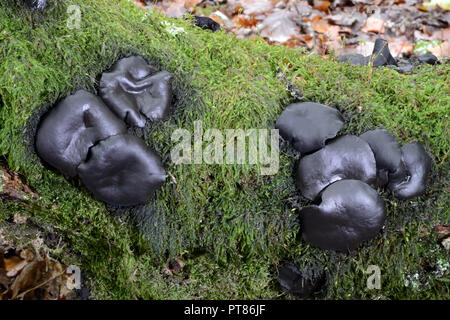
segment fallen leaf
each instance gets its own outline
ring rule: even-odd
[[[264,14],[271,11],[274,7],[274,3],[270,0],[241,0],[239,5],[243,8],[243,12],[248,15],[259,15]]]
[[[202,2],[204,1],[202,0],[186,0],[184,3],[184,7],[187,9],[192,9],[198,5]]]
[[[450,56],[450,45],[449,41],[444,41],[442,43],[432,47],[426,49],[429,51],[429,52],[439,57],[445,57]]]
[[[329,1],[315,0],[313,2],[313,7],[318,10],[321,11],[327,11],[328,7],[332,4]]]
[[[433,228],[434,233],[438,236],[439,239],[442,239],[450,236],[450,225],[438,225]]]
[[[233,20],[236,26],[239,26],[247,28],[256,26],[258,22],[253,16],[239,15],[238,15],[234,17]]]
[[[384,33],[385,31],[384,21],[381,18],[373,16],[369,17],[366,22],[361,31],[366,32],[373,32],[379,34]]]
[[[390,44],[389,42],[389,47],[391,54],[395,57],[400,56],[403,54],[409,54],[413,51],[414,47],[411,43],[407,42],[391,42]]]
[[[261,36],[270,40],[281,43],[285,42],[295,35],[299,33],[299,29],[298,28],[292,19],[292,15],[290,11],[277,9],[265,18],[263,22],[259,25],[261,29]]]

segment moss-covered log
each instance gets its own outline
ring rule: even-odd
[[[435,224],[449,223],[448,193],[449,113],[449,65],[423,66],[413,75],[403,75],[386,68],[354,67],[300,51],[268,45],[261,39],[239,40],[222,32],[213,33],[193,26],[186,20],[169,19],[156,12],[146,12],[134,6],[132,1],[80,0],[50,1],[47,10],[40,12],[25,10],[21,1],[5,0],[0,5],[0,154],[6,157],[9,166],[23,175],[40,196],[38,200],[19,202],[1,200],[0,227],[6,228],[6,221],[16,213],[26,214],[38,225],[51,227],[75,253],[82,272],[91,280],[93,298],[277,298],[281,293],[276,284],[277,265],[284,260],[293,260],[302,266],[325,265],[329,276],[328,298],[450,298],[448,275],[424,272],[423,260],[435,267],[448,258],[430,231]],[[176,128],[185,128],[193,132],[194,121],[202,121],[203,128],[274,128],[275,121],[287,104],[299,99],[335,106],[344,113],[346,125],[341,133],[359,134],[367,130],[382,127],[394,133],[401,143],[420,141],[434,158],[431,177],[426,195],[409,201],[400,201],[379,189],[386,202],[388,215],[386,227],[379,236],[352,254],[342,255],[310,247],[298,235],[297,211],[306,204],[296,191],[293,175],[295,160],[299,158],[288,145],[281,144],[280,169],[276,175],[262,176],[256,165],[174,165],[170,159],[171,135]],[[58,101],[79,88],[97,93],[100,75],[118,59],[132,54],[141,54],[158,68],[174,74],[175,111],[169,120],[132,131],[161,154],[168,176],[167,182],[150,203],[130,210],[109,207],[93,198],[77,179],[67,180],[59,173],[43,166],[34,152],[34,135],[40,116]],[[365,271],[370,264],[378,265],[382,272],[382,290],[367,290]],[[167,261],[179,255],[186,264],[181,275],[166,277],[162,271]],[[420,286],[404,286],[408,277],[418,273]],[[81,11],[80,26],[76,29],[76,7]]]

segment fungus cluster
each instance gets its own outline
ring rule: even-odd
[[[87,188],[99,199],[111,205],[131,206],[147,202],[158,188],[165,182],[165,172],[159,155],[147,147],[141,139],[127,133],[127,124],[131,125],[144,126],[147,117],[153,121],[161,120],[169,114],[171,101],[171,75],[165,71],[159,72],[147,64],[142,57],[132,56],[118,61],[109,72],[103,74],[100,86],[101,98],[84,90],[80,90],[62,100],[41,119],[36,135],[36,151],[41,159],[67,176],[72,177],[78,176]]]
[[[421,64],[428,64],[432,65],[439,64],[437,57],[432,54],[424,54],[415,59],[405,60],[400,58],[396,59],[391,55],[387,41],[380,38],[377,38],[375,42],[372,54],[368,56],[364,56],[360,54],[349,54],[338,56],[338,62],[344,62],[356,65],[366,66],[370,63],[374,67],[384,66],[392,68],[401,73],[411,73],[415,67]]]
[[[420,143],[410,143],[401,147],[393,135],[386,130],[378,129],[366,132],[360,136],[348,135],[336,137],[344,122],[338,110],[319,104],[307,102],[289,105],[282,113],[276,123],[282,137],[303,154],[296,168],[296,181],[302,196],[316,203],[302,209],[300,213],[300,223],[304,240],[314,246],[343,252],[357,248],[363,242],[372,239],[382,227],[386,217],[384,201],[371,186],[386,187],[399,199],[408,199],[424,194],[427,176],[431,168],[431,158]]]

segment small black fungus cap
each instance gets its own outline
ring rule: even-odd
[[[128,206],[143,204],[150,200],[154,193],[165,181],[165,171],[160,160],[159,156],[148,148],[141,139],[131,135],[126,134],[113,136],[102,141],[90,149],[90,154],[86,162],[82,163],[78,168],[78,173],[85,186],[93,193],[95,197],[111,205]]]
[[[278,277],[278,281],[283,291],[287,292],[296,297],[303,299],[305,299],[325,291],[327,282],[327,276],[325,271],[323,268],[319,267],[310,268],[309,270],[301,272],[296,266],[290,263],[278,267],[279,274]]]
[[[77,166],[86,159],[90,148],[99,141],[113,135],[121,134],[126,132],[126,125],[110,111],[100,98],[84,90],[80,90],[64,99],[44,117],[39,126],[36,136],[36,150],[38,155],[46,162],[67,176],[75,176]]]
[[[342,55],[338,57],[337,61],[340,62],[344,62],[355,65],[359,65],[364,66],[368,64],[370,57],[366,57],[360,54],[345,54],[347,55]]]
[[[100,95],[105,102],[111,109],[118,116],[132,126],[145,127],[146,117],[153,121],[161,120],[167,117],[170,111],[172,96],[172,90],[171,83],[172,75],[165,71],[155,73],[155,69],[148,65],[144,58],[137,56],[132,56],[120,60],[113,65],[109,72],[103,73],[100,82]]]
[[[431,158],[420,143],[416,142],[404,145],[401,149],[402,153],[402,161],[404,165],[404,169],[400,170],[389,176],[389,183],[388,188],[393,192],[395,196],[401,199],[409,199],[421,195],[425,192],[427,177],[431,168]]]
[[[388,183],[388,175],[393,173],[399,170],[403,164],[401,159],[402,155],[399,143],[393,135],[384,129],[374,129],[376,130],[367,131],[359,137],[368,143],[374,154],[377,168],[377,185],[384,186]]]
[[[357,248],[363,241],[367,241],[371,239],[379,232],[383,225],[385,220],[385,211],[384,202],[374,189],[362,181],[356,180],[341,180],[332,184],[325,189],[322,194],[322,202],[318,205],[309,206],[300,211],[300,222],[303,239],[311,245],[324,249],[345,252]]]
[[[196,26],[201,28],[204,29],[211,30],[214,32],[218,31],[221,29],[220,24],[219,24],[211,18],[202,16],[194,16],[194,22]]]
[[[41,10],[45,9],[46,5],[46,0],[24,0],[24,2],[30,9],[34,11],[37,10]]]
[[[438,59],[435,55],[431,54],[424,54],[418,57],[418,61],[421,63],[426,63],[432,65],[438,64],[439,63]]]
[[[374,183],[376,180],[376,164],[373,152],[368,144],[357,136],[347,135],[338,138],[329,143],[322,149],[301,159],[297,168],[296,179],[299,188],[303,196],[311,200],[315,199],[323,189],[333,182],[344,179],[357,179],[369,183]]]
[[[389,50],[388,43],[385,39],[377,38],[375,42],[374,47],[372,54],[372,61],[374,67],[391,65],[398,66],[397,62],[396,62],[395,58],[393,58]]]
[[[279,129],[281,136],[292,144],[292,146],[303,154],[312,152],[322,148],[327,140],[335,137],[344,124],[343,118],[339,111],[335,109],[318,103],[307,102],[305,103],[297,103],[287,106],[278,119],[276,123],[276,128]]]

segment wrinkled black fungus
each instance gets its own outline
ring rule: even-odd
[[[317,103],[308,102],[304,103],[297,103],[289,105],[281,114],[276,123],[276,127],[279,131],[281,136],[292,144],[294,148],[301,152],[302,154],[311,152],[319,149],[324,146],[327,140],[335,137],[344,124],[343,118],[339,111],[330,107]]]
[[[390,53],[387,41],[380,38],[377,38],[375,42],[373,51],[371,55],[366,57],[360,54],[349,54],[338,57],[338,62],[344,62],[356,65],[366,66],[370,61],[374,67],[383,66],[398,66],[396,59],[392,57],[391,53]]]
[[[43,10],[46,6],[46,0],[24,0],[24,2],[30,9],[34,11],[37,10]]]
[[[38,155],[46,162],[67,176],[75,176],[77,166],[86,159],[89,149],[99,141],[113,135],[121,134],[126,132],[126,125],[110,111],[100,98],[84,90],[80,90],[66,98],[53,108],[41,122],[36,135],[36,150]]]
[[[338,138],[328,144],[320,150],[301,159],[298,166],[296,174],[296,180],[302,195],[311,200],[315,199],[323,189],[333,182],[344,179],[357,179],[369,183],[374,183],[376,180],[376,164],[374,155],[368,143],[356,136],[351,135],[347,135]]]
[[[427,176],[431,168],[431,158],[420,143],[415,142],[415,143],[406,144],[401,148],[402,154],[402,160],[404,167],[393,174],[389,175],[389,183],[388,188],[393,192],[396,197],[403,199],[409,199],[421,195],[425,192]]]
[[[357,248],[363,241],[367,241],[371,239],[379,232],[383,225],[385,220],[385,211],[384,202],[374,189],[362,181],[356,180],[342,180],[334,183],[327,187],[323,192],[321,197],[323,201],[318,205],[312,205],[305,208],[300,212],[300,222],[303,239],[311,245],[324,249],[345,252]]]
[[[395,137],[387,131],[382,129],[377,129],[375,130],[367,131],[359,137],[367,142],[373,151],[375,157],[377,170],[377,185],[384,186],[388,184],[388,175],[400,170],[403,165],[402,160],[402,154],[400,146]]]
[[[158,72],[147,64],[143,57],[137,56],[132,56],[120,60],[113,65],[109,72],[105,72],[102,76],[100,82],[100,95],[105,102],[111,109],[118,116],[132,126],[144,127],[146,122],[146,118],[155,121],[166,118],[170,111],[172,97],[171,74],[165,71]]]
[[[397,62],[396,61],[392,56],[389,50],[388,43],[386,40],[379,38],[375,40],[374,48],[372,54],[372,61],[374,67],[392,65],[397,66]]]
[[[424,54],[418,57],[418,61],[421,63],[426,63],[432,65],[436,65],[434,64],[438,63],[438,59],[435,55],[431,54]]]
[[[327,280],[326,271],[322,268],[312,268],[306,272],[302,272],[293,264],[290,263],[285,265],[280,266],[279,269],[278,281],[282,290],[291,294],[296,297],[305,299],[323,292],[326,286]]]
[[[221,29],[220,24],[217,23],[217,22],[212,19],[208,17],[198,16],[194,16],[194,21],[196,26],[201,28],[204,29],[211,30],[214,32],[218,31]]]
[[[359,65],[363,66],[367,65],[369,61],[369,57],[366,57],[360,54],[346,54],[348,55],[343,55],[338,57],[337,61],[340,62],[344,62],[349,63],[355,65]]]
[[[78,167],[78,173],[85,186],[93,193],[95,197],[105,202],[113,205],[128,206],[146,203],[151,198],[154,193],[165,181],[165,171],[158,155],[149,149],[142,140],[134,136],[126,135],[116,135],[101,141],[96,145],[90,149],[90,154],[87,160]]]

